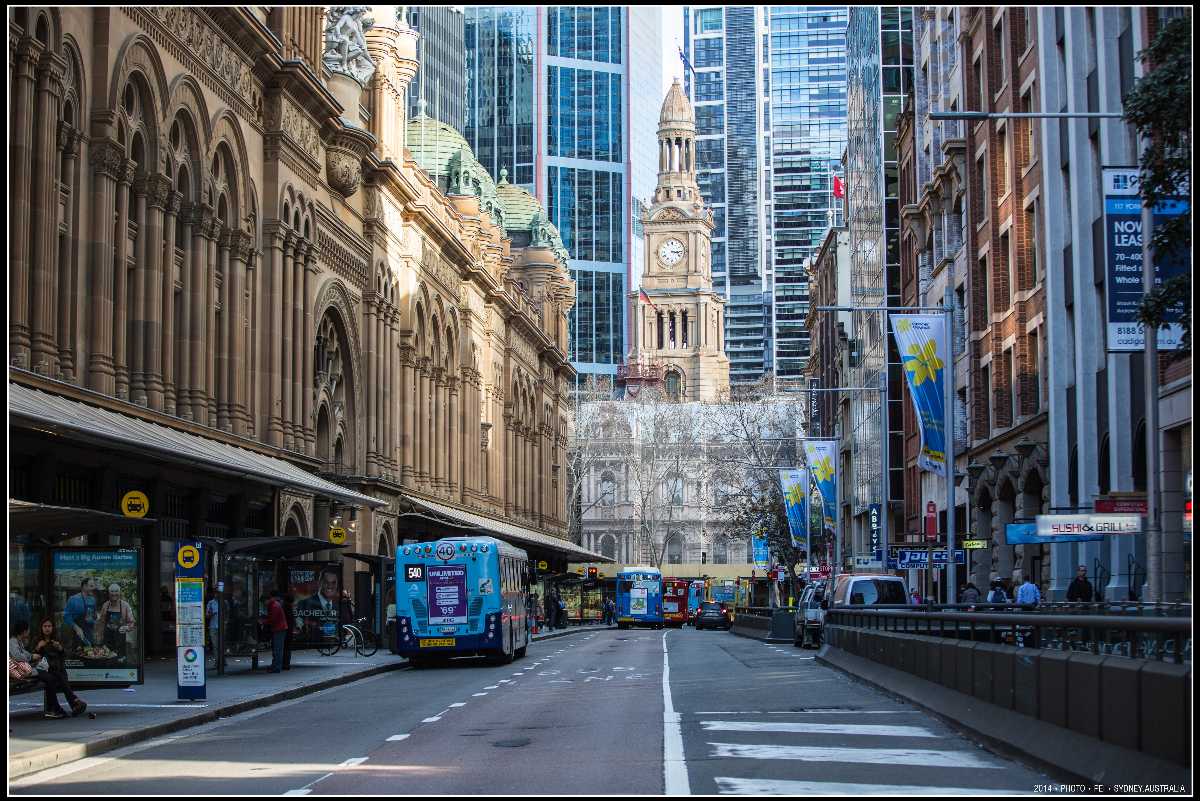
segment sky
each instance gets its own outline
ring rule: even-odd
[[[662,48],[663,58],[662,95],[665,96],[675,78],[683,79],[683,64],[678,54],[683,44],[683,18],[682,6],[662,6],[663,28]]]

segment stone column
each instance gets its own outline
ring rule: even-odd
[[[419,439],[419,460],[422,489],[429,490],[431,486],[430,442],[433,431],[433,415],[431,391],[432,380],[431,373],[431,359],[427,356],[422,359],[421,365],[420,392],[420,411],[417,423]]]
[[[191,411],[185,417],[201,424],[208,424],[208,409],[206,376],[209,295],[211,282],[208,266],[208,235],[210,214],[211,210],[202,205],[193,205],[189,217],[191,237],[191,276],[186,289],[186,303],[188,319],[186,348],[189,373],[187,401]]]
[[[295,264],[295,257],[298,241],[293,233],[289,231],[284,236],[282,252],[282,268],[281,329],[276,332],[278,357],[281,365],[281,399],[282,405],[281,420],[283,447],[288,450],[296,450],[292,413],[292,356],[293,341],[292,337],[294,309],[292,302],[296,275]]]
[[[388,403],[389,435],[388,452],[393,480],[398,482],[400,478],[401,457],[399,452],[401,439],[400,428],[400,406],[404,397],[402,390],[400,352],[398,345],[399,341],[399,316],[397,310],[393,308],[390,315],[388,347],[389,358]]]
[[[173,267],[173,253],[164,253],[164,222],[172,191],[169,179],[161,175],[153,175],[149,183],[147,220],[145,285],[142,289],[142,322],[139,338],[139,354],[143,360],[143,381],[147,406],[157,411],[162,411],[164,395],[162,375],[162,339],[161,306],[165,277]]]
[[[232,432],[231,409],[230,362],[233,343],[233,319],[235,315],[234,306],[230,232],[229,228],[223,228],[217,241],[218,255],[218,268],[221,276],[220,295],[221,315],[217,343],[217,358],[215,367],[217,396],[217,427],[226,432]]]
[[[207,408],[208,426],[218,427],[217,360],[217,354],[220,348],[220,333],[218,329],[217,308],[220,303],[221,287],[218,283],[219,264],[218,257],[218,242],[222,226],[209,209],[206,215],[206,236],[207,244],[206,267],[206,330],[204,343],[205,375],[205,401]]]
[[[448,463],[450,468],[449,491],[455,499],[461,501],[463,457],[460,446],[460,434],[462,425],[460,408],[459,403],[458,380],[452,377],[449,382],[448,391],[448,400],[450,429]]]
[[[266,441],[274,447],[282,447],[284,443],[282,415],[281,374],[282,352],[279,342],[282,326],[282,304],[285,238],[283,226],[278,222],[271,222],[264,230],[268,251],[269,276],[266,302],[267,314],[266,328],[264,340],[269,353],[267,369],[269,388],[268,402],[269,414]]]
[[[90,269],[92,277],[90,296],[84,301],[91,304],[91,320],[88,368],[88,388],[111,397],[115,392],[115,373],[113,364],[114,272],[114,217],[117,203],[118,179],[123,173],[123,153],[118,145],[109,139],[91,142],[89,149],[89,159],[93,172],[91,235],[89,243]],[[17,211],[16,194],[9,194],[13,204],[12,247],[16,247],[17,231],[16,217]],[[13,357],[18,353],[11,335],[15,330],[10,319],[10,347]],[[12,282],[16,280],[17,268],[15,260],[11,267]],[[10,282],[10,292],[16,288]],[[14,161],[13,172],[18,167]]]
[[[132,161],[126,161],[118,195],[116,263],[114,273],[115,299],[114,314],[112,318],[117,397],[126,400],[130,400],[130,384],[128,335],[131,313],[130,309],[129,288],[130,235],[135,236],[135,243],[139,238],[139,223],[131,218],[136,212],[133,187],[136,177],[136,168]]]
[[[516,507],[512,490],[513,484],[513,468],[514,438],[513,423],[511,413],[506,412],[504,416],[504,451],[502,456],[504,496],[502,502],[505,517],[514,517]]]
[[[23,37],[17,49],[11,111],[10,180],[9,202],[11,207],[10,232],[9,335],[11,364],[25,368],[31,367],[31,328],[30,324],[31,244],[34,196],[33,189],[35,158],[34,142],[35,96],[37,85],[37,67],[43,52],[42,46],[35,38]]]
[[[134,247],[132,272],[133,277],[125,323],[128,338],[125,349],[130,375],[130,399],[133,403],[144,406],[148,403],[146,392],[144,333],[145,326],[147,273],[151,256],[147,246],[151,226],[148,219],[149,198],[152,188],[150,176],[142,175],[133,184],[132,214],[138,226]]]
[[[182,287],[179,319],[174,322],[176,332],[173,338],[179,340],[178,363],[173,365],[175,404],[175,414],[186,420],[193,420],[191,387],[192,377],[192,351],[193,333],[192,326],[193,316],[192,311],[197,241],[195,227],[197,206],[189,204],[180,208],[180,219],[182,223],[182,242],[178,243],[184,252],[180,275]],[[174,343],[168,343],[168,348],[173,354],[175,350]]]
[[[415,416],[415,402],[413,352],[411,347],[404,343],[398,350],[398,356],[400,367],[400,385],[399,389],[401,425],[400,440],[400,473],[399,478],[402,484],[411,487],[414,473],[413,452],[413,428]]]
[[[304,311],[302,336],[299,341],[302,345],[300,370],[302,401],[299,405],[302,416],[301,427],[303,432],[304,448],[305,453],[310,456],[314,456],[316,439],[313,411],[315,378],[314,352],[315,348],[315,326],[319,321],[315,319],[315,301],[313,290],[318,274],[316,246],[310,244],[306,252],[305,265],[302,292],[302,306]]]
[[[230,407],[230,424],[233,432],[240,435],[248,434],[250,418],[245,375],[245,364],[249,357],[248,330],[248,311],[246,299],[248,264],[251,254],[252,240],[248,233],[234,230],[227,233],[230,275],[230,334],[228,352],[228,395]]]
[[[183,197],[181,193],[172,191],[169,196],[164,221],[165,259],[160,306],[163,317],[160,351],[163,394],[163,407],[168,414],[177,414],[177,397],[176,366],[174,357],[176,333],[175,302],[176,247],[180,244],[176,240],[177,221]],[[186,270],[186,263],[181,269]],[[186,230],[184,236],[186,242]]]
[[[299,244],[296,256],[292,303],[293,309],[292,350],[289,356],[292,362],[291,373],[292,408],[290,414],[292,423],[294,446],[297,451],[304,452],[306,447],[305,438],[305,422],[303,416],[303,398],[302,391],[304,363],[303,350],[306,308],[308,304],[305,298],[305,266],[311,243],[304,241]]]
[[[61,379],[70,383],[75,383],[75,352],[77,343],[73,305],[76,299],[77,267],[76,249],[74,241],[77,235],[76,222],[73,212],[77,202],[76,169],[79,152],[80,133],[65,123],[59,122],[56,148],[58,161],[62,166],[61,180],[67,199],[62,236],[62,241],[65,247],[59,248],[58,261],[59,280],[57,287],[57,326],[56,335],[58,368]]]
[[[378,388],[380,383],[379,368],[377,357],[378,323],[381,301],[378,293],[370,293],[364,298],[365,320],[365,351],[363,361],[366,368],[367,384],[364,395],[367,404],[366,415],[367,446],[366,451],[367,475],[372,476],[379,474],[377,454],[380,436],[377,423]]]

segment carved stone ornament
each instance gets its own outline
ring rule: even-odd
[[[324,64],[332,72],[349,76],[365,87],[371,79],[375,71],[375,66],[368,52],[364,33],[372,27],[374,21],[366,15],[369,7],[355,6],[333,6],[327,13],[325,32],[325,49],[323,57]]]
[[[375,145],[376,140],[370,133],[362,129],[343,127],[333,138],[326,148],[326,163],[327,181],[332,188],[344,197],[348,198],[356,192],[362,180],[362,161]]]

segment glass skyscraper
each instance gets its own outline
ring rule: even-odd
[[[420,101],[425,100],[424,110],[427,115],[447,124],[461,133],[465,124],[466,85],[464,57],[464,15],[461,7],[407,6],[407,23],[421,34],[418,43],[419,70],[410,88],[409,101],[409,116],[416,116],[420,110]]]
[[[766,10],[758,7],[686,6],[683,11],[685,52],[688,60],[684,85],[695,109],[697,121],[697,178],[704,200],[713,208],[714,224],[711,259],[714,289],[726,298],[725,351],[730,359],[730,377],[732,382],[753,382],[771,369],[769,264],[764,256],[769,247],[770,223],[762,178],[769,154],[769,122],[766,117]]]
[[[583,379],[589,374],[613,376],[626,357],[628,292],[632,286],[634,183],[649,180],[647,198],[654,187],[657,155],[653,131],[661,98],[661,10],[642,7],[467,7],[465,25],[468,90],[466,137],[481,164],[497,177],[506,169],[510,180],[525,187],[544,203],[570,254],[570,268],[578,293],[572,316],[571,360]],[[636,125],[651,124],[649,139]]]
[[[843,7],[773,7],[769,8],[769,102],[770,160],[767,176],[773,239],[771,254],[773,282],[774,369],[779,380],[802,380],[809,352],[809,339],[805,324],[810,296],[805,261],[817,251],[830,225],[840,225],[841,202],[833,197],[833,176],[840,173],[840,160],[846,145],[846,43],[847,9]]]

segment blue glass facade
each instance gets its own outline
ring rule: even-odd
[[[683,15],[685,48],[692,70],[685,72],[685,87],[695,108],[697,123],[696,161],[698,183],[705,201],[713,208],[714,224],[711,259],[714,289],[726,298],[725,349],[730,361],[730,377],[732,382],[753,382],[771,369],[770,295],[764,283],[764,239],[769,231],[759,177],[764,165],[763,118],[759,111],[764,102],[761,69],[765,52],[759,34],[764,24],[764,10],[756,7],[709,7],[685,6]]]
[[[589,374],[613,375],[625,356],[627,306],[633,255],[632,237],[633,201],[639,191],[634,176],[648,171],[652,193],[657,155],[651,128],[648,147],[638,144],[630,122],[648,113],[651,126],[657,121],[661,76],[661,11],[629,7],[467,7],[465,11],[469,105],[466,136],[480,162],[495,176],[505,166],[515,181],[537,195],[560,232],[570,256],[570,268],[577,285],[577,302],[571,314],[570,356],[582,379]]]
[[[840,201],[833,197],[832,177],[840,171],[840,160],[846,145],[846,43],[847,9],[843,7],[772,7],[769,12],[769,114],[771,138],[770,197],[772,207],[775,370],[778,379],[802,379],[809,354],[809,340],[805,322],[809,309],[809,285],[803,263],[817,251],[830,224],[840,224]]]

